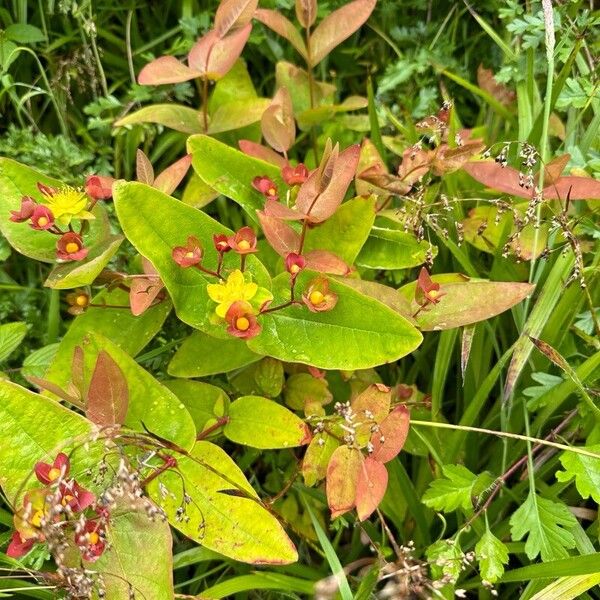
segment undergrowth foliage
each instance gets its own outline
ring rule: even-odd
[[[0,453],[5,565],[0,592],[75,599],[152,599],[245,597],[386,598],[593,598],[599,581],[598,520],[600,457],[598,262],[598,105],[594,58],[585,36],[598,19],[579,5],[506,2],[501,9],[453,5],[441,16],[410,1],[398,3],[423,17],[417,26],[392,25],[400,9],[385,0],[296,1],[293,12],[256,0],[224,0],[212,11],[198,11],[194,2],[170,3],[164,14],[128,9],[116,37],[91,4],[68,3],[28,16],[26,3],[0,12],[0,106],[13,118],[0,143],[0,289],[7,294],[0,304]],[[79,31],[74,55],[57,58],[50,44],[60,17]],[[471,35],[464,42],[464,62],[451,45],[462,25],[475,29],[494,62],[482,65]],[[174,4],[182,7],[174,30],[166,30]],[[18,69],[30,69],[31,82],[17,85]],[[430,36],[429,45],[413,46],[418,36]],[[70,79],[88,77],[76,91]]]

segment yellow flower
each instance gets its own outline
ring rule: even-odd
[[[235,270],[228,276],[227,281],[216,284],[207,284],[207,291],[210,298],[218,304],[215,311],[219,317],[224,318],[228,310],[233,303],[237,301],[248,301],[254,297],[258,290],[258,284],[251,282],[246,282],[244,275],[240,270]]]
[[[44,193],[44,203],[52,212],[57,222],[62,225],[68,225],[72,218],[83,219],[93,219],[94,217],[91,213],[86,210],[88,202],[88,197],[84,191],[69,186],[65,186],[56,190],[52,193]]]

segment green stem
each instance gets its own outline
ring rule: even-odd
[[[46,340],[47,345],[57,342],[58,338],[60,322],[60,292],[56,289],[51,289],[49,295],[49,301],[47,325]]]

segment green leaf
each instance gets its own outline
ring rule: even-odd
[[[177,472],[167,471],[148,486],[150,495],[166,511],[171,525],[193,540],[208,548],[233,559],[254,564],[288,564],[297,561],[297,553],[294,546],[275,517],[265,509],[240,469],[221,448],[208,442],[202,441],[196,443],[189,456],[178,458]],[[186,519],[177,519],[177,509],[185,505]],[[160,493],[159,481],[169,492],[165,497]],[[184,485],[191,502],[184,504]]]
[[[4,32],[6,38],[20,44],[31,44],[37,42],[43,41],[46,39],[43,33],[39,28],[29,24],[23,23],[15,23],[8,26]]]
[[[0,462],[2,469],[0,476],[0,483],[9,501],[15,501],[37,482],[31,478],[34,465],[38,461],[52,462],[58,453],[66,448],[78,448],[71,460],[79,471],[95,465],[99,456],[84,450],[81,445],[92,433],[92,424],[82,416],[49,399],[6,380],[0,380]]]
[[[257,396],[242,396],[234,401],[230,406],[228,415],[229,419],[223,429],[224,435],[231,441],[256,448],[265,449],[287,448],[307,444],[310,440],[311,434],[307,424],[288,409],[269,399]]]
[[[138,510],[112,514],[107,533],[108,548],[96,562],[87,566],[103,574],[106,590],[106,600],[121,600],[129,596],[129,583],[132,587],[136,596],[148,600],[170,600],[174,598],[172,566],[172,536],[168,524],[159,519],[151,521],[143,510]],[[152,551],[140,552],[142,548],[152,549]]]
[[[444,578],[447,583],[455,583],[461,575],[463,567],[463,553],[457,540],[447,539],[449,540],[439,540],[427,548],[426,555],[430,563],[430,567],[433,579],[435,580]]]
[[[204,213],[180,202],[151,187],[135,182],[117,182],[114,187],[114,202],[121,225],[128,239],[142,255],[149,259],[160,275],[173,300],[178,317],[183,321],[198,329],[219,337],[228,338],[223,325],[213,323],[215,304],[208,296],[206,284],[215,283],[215,278],[205,275],[196,269],[185,269],[176,264],[172,257],[172,248],[186,244],[187,236],[194,235],[199,239],[204,249],[203,264],[216,268],[217,254],[211,237],[215,234],[231,234],[229,230]],[[266,288],[270,288],[270,278],[266,270],[255,256],[248,256],[247,269],[259,285]],[[238,268],[240,258],[232,252],[225,255],[224,265],[226,270]]]
[[[183,133],[192,134],[199,133],[203,131],[200,118],[200,114],[197,110],[184,106],[173,104],[158,104],[144,107],[134,112],[129,114],[115,122],[115,127],[145,123],[156,123]]]
[[[238,59],[232,68],[228,71],[226,75],[217,81],[208,102],[209,113],[211,117],[220,106],[235,100],[248,99],[256,98],[257,94],[253,83],[243,59]]]
[[[324,432],[314,436],[305,453],[302,464],[302,475],[307,486],[312,486],[326,477],[328,464],[333,453],[341,443],[334,437]]]
[[[558,579],[542,589],[538,593],[531,597],[531,600],[573,600],[588,597],[590,596],[584,593],[600,583],[600,573],[594,573],[594,574],[582,576],[569,576]]]
[[[258,590],[278,590],[285,593],[285,597],[296,598],[290,592],[296,592],[301,594],[306,597],[313,597],[315,585],[313,581],[290,576],[281,573],[262,572],[246,575],[242,575],[228,578],[225,580],[202,591],[202,598],[213,600],[225,598],[229,598],[233,595],[248,591],[255,592]]]
[[[147,429],[151,432],[176,443],[183,448],[190,449],[194,444],[196,432],[191,416],[177,397],[140,366],[129,355],[110,340],[92,330],[84,336],[80,343],[84,353],[84,373],[90,376],[101,351],[105,351],[119,367],[125,377],[129,391],[129,399],[125,425],[139,431]],[[50,380],[64,388],[71,379],[71,368],[55,374]]]
[[[49,366],[56,356],[59,347],[59,343],[53,343],[38,349],[29,354],[25,359],[20,373],[25,377],[32,376],[40,378],[43,378],[45,373]]]
[[[548,562],[532,564],[506,572],[502,578],[502,582],[514,582],[557,577],[564,577],[572,575],[600,574],[600,553],[591,553]]]
[[[256,211],[263,208],[265,199],[262,194],[253,188],[251,184],[254,178],[258,176],[265,176],[273,180],[280,189],[284,189],[279,168],[269,163],[249,156],[208,136],[202,135],[196,135],[188,138],[188,150],[192,155],[192,165],[197,174],[207,185],[236,202],[245,210],[253,221],[257,222]]]
[[[19,346],[26,335],[28,330],[26,322],[13,322],[0,325],[0,363],[7,359],[10,354]]]
[[[348,370],[368,368],[385,363],[394,361],[411,352],[421,344],[422,336],[405,318],[378,301],[362,294],[338,280],[329,279],[330,290],[339,296],[337,304],[330,312],[312,313],[304,306],[291,306],[282,310],[263,315],[259,320],[263,328],[262,332],[248,342],[249,348],[257,352],[277,358],[283,361],[305,363],[325,369],[341,369]],[[289,278],[286,273],[273,280],[274,306],[289,298]],[[303,270],[297,279],[296,290],[300,292],[308,287],[315,274]]]
[[[506,545],[492,534],[487,528],[485,533],[477,543],[475,547],[475,554],[479,564],[481,578],[487,582],[494,583],[500,579],[504,572],[504,565],[509,563],[509,554]]]
[[[482,280],[472,280],[463,275],[456,274],[432,275],[432,281],[440,283],[440,299],[437,304],[429,305],[420,311],[415,318],[418,327],[423,331],[444,330],[467,325],[491,318],[505,311],[522,301],[533,292],[535,286],[529,283],[511,282],[497,282]],[[411,310],[414,315],[420,307],[415,300],[416,281],[402,287],[399,291],[405,298],[411,302]]]
[[[568,557],[567,549],[575,548],[575,540],[568,528],[573,526],[576,522],[575,518],[564,504],[547,499],[537,495],[534,491],[530,491],[526,500],[513,514],[510,521],[512,540],[520,540],[526,536],[525,552],[529,559],[533,560],[540,553],[543,562]]]
[[[252,99],[244,98],[234,100],[220,105],[211,116],[208,131],[210,134],[214,134],[241,128],[260,121],[262,115],[271,102],[269,98],[254,98]]]
[[[68,381],[73,353],[76,346],[81,344],[88,331],[98,331],[129,355],[135,356],[159,331],[171,308],[170,302],[165,301],[150,308],[138,317],[133,316],[129,307],[129,294],[119,288],[111,291],[104,290],[92,298],[91,307],[74,319],[60,343],[57,353],[43,378],[61,385]],[[102,308],[103,305],[125,307],[123,308]]]
[[[600,503],[600,460],[571,452],[564,452],[559,459],[565,471],[556,471],[556,476],[557,480],[563,482],[575,479],[575,483],[577,490],[583,499],[587,499],[591,496],[596,503]],[[587,447],[584,449],[600,454],[600,444]]]
[[[175,353],[168,366],[168,374],[177,377],[202,377],[229,372],[260,360],[261,356],[249,350],[245,341],[237,338],[219,339],[208,335],[197,330],[187,338]]]
[[[429,249],[435,257],[438,249],[427,241],[418,241],[414,235],[399,229],[400,225],[388,219],[380,217],[373,228],[356,261],[359,266],[372,269],[401,269],[414,267],[424,263]]]
[[[442,470],[445,478],[437,479],[431,482],[422,499],[425,505],[438,511],[451,512],[461,507],[466,510],[473,510],[473,499],[477,494],[477,489],[490,484],[492,479],[486,474],[478,476],[462,465],[443,465]]]
[[[27,166],[6,158],[0,158],[0,231],[13,248],[23,255],[42,261],[52,263],[56,262],[56,244],[57,236],[45,231],[32,230],[27,223],[16,223],[9,220],[9,212],[20,209],[22,196],[30,196],[39,202],[43,199],[37,187],[38,182],[55,187],[61,187],[61,182],[45,175]],[[85,246],[91,248],[109,235],[109,227],[105,209],[103,205],[98,203],[93,212],[96,218],[89,221],[91,227],[84,237]]]
[[[375,196],[367,198],[358,197],[348,201],[341,205],[332,217],[314,227],[310,228],[306,234],[304,247],[306,251],[315,250],[327,250],[333,252],[348,264],[353,264],[368,237],[375,219]]]
[[[56,289],[68,289],[87,286],[92,283],[106,266],[116,253],[124,238],[121,236],[114,235],[90,249],[89,253],[85,260],[60,264],[53,269],[44,283],[45,286]]]
[[[207,383],[182,379],[164,381],[163,385],[173,392],[186,407],[194,422],[197,432],[201,433],[216,423],[218,419],[224,417],[228,412],[230,401],[228,396],[221,388]]]

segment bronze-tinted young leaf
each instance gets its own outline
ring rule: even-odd
[[[379,427],[379,431],[374,432],[371,439],[373,450],[371,457],[375,460],[385,463],[396,457],[404,445],[409,431],[410,423],[410,416],[409,411],[405,405],[399,405],[382,421]]]
[[[557,156],[544,166],[544,181],[546,186],[555,183],[561,176],[566,166],[571,158],[570,154],[567,153],[562,155]],[[537,182],[539,174],[535,177]]]
[[[143,314],[154,302],[164,286],[159,277],[137,277],[131,280],[129,297],[132,314],[136,316]]]
[[[386,165],[374,144],[367,138],[362,141],[359,159],[356,171],[356,178],[355,183],[356,193],[363,196],[375,194],[387,197],[386,191],[374,183],[370,181],[369,177],[378,177],[388,174],[388,170]],[[409,185],[404,192],[408,191]],[[363,172],[365,176],[363,179]]]
[[[374,8],[377,0],[354,0],[325,17],[317,27],[312,34],[309,61],[312,66],[316,65],[322,60],[337,46],[353,34],[366,22]]]
[[[136,154],[136,173],[137,181],[144,183],[148,185],[153,185],[154,181],[154,170],[150,161],[146,155],[141,149],[137,149]]]
[[[296,131],[291,98],[289,92],[286,87],[281,87],[276,93],[270,105],[264,112],[261,119],[261,128],[263,136],[269,145],[278,152],[283,153],[287,152],[295,141]]]
[[[159,85],[184,82],[193,79],[202,75],[202,73],[185,65],[173,56],[163,56],[147,64],[141,71],[138,77],[138,83],[141,85]]]
[[[316,223],[324,221],[335,212],[342,202],[348,188],[354,177],[360,152],[360,146],[356,144],[337,154],[337,145],[328,158],[325,154],[320,168],[315,170],[301,187],[298,194],[296,205],[299,211],[307,215],[310,221]]]
[[[559,199],[565,201],[566,199],[575,200],[595,200],[600,199],[600,181],[596,180],[591,177],[565,176],[560,178],[550,185],[544,188],[542,196],[546,199]]]
[[[188,62],[191,68],[198,72],[204,77],[213,80],[217,80],[224,76],[232,67],[241,54],[250,34],[252,27],[252,23],[249,23],[221,38],[215,30],[211,30],[194,45],[188,55]]]
[[[281,168],[285,166],[287,163],[284,157],[274,151],[270,148],[249,140],[240,140],[238,143],[240,150],[246,154],[277,166]]]
[[[404,185],[412,186],[416,182],[421,180],[427,173],[430,169],[433,156],[433,152],[425,149],[416,149],[411,147],[404,151],[402,161],[398,171],[398,175]]]
[[[533,193],[531,189],[527,190],[520,184],[519,171],[509,166],[503,167],[498,162],[489,161],[479,161],[467,162],[462,168],[475,179],[487,187],[512,195],[524,198],[531,198]]]
[[[316,19],[317,13],[317,0],[296,0],[295,8],[297,19],[304,28],[312,27]]]
[[[350,268],[342,259],[332,252],[324,250],[312,250],[305,253],[306,265],[307,268],[321,273],[325,273],[335,275],[346,275],[350,272]]]
[[[305,44],[300,33],[289,20],[277,11],[268,9],[258,9],[255,13],[254,17],[259,21],[276,33],[289,41],[305,60],[307,59],[307,52]]]
[[[473,156],[484,150],[485,146],[484,142],[480,139],[466,141],[460,146],[450,148],[447,144],[443,144],[437,148],[437,152],[435,153],[431,164],[433,173],[440,176],[458,170]]]
[[[360,450],[343,445],[336,449],[332,455],[327,468],[326,490],[328,505],[331,511],[332,518],[337,517],[353,509],[356,503],[357,485],[359,472],[363,461],[364,460]]]
[[[128,407],[129,393],[127,381],[119,366],[106,351],[102,350],[98,353],[87,394],[86,416],[94,423],[101,426],[119,425],[124,422]]]
[[[280,256],[284,257],[291,253],[298,252],[300,244],[300,235],[285,222],[283,220],[267,215],[262,211],[258,211],[257,213],[264,235],[271,246]]]
[[[250,22],[258,4],[258,0],[222,0],[216,12],[214,20],[214,29],[219,37],[223,37],[232,30],[242,27]]]
[[[169,195],[177,188],[187,173],[191,164],[192,157],[190,153],[186,155],[172,164],[160,173],[155,179],[152,186]]]
[[[391,389],[379,384],[372,384],[352,400],[351,405],[352,409],[356,416],[355,419],[356,441],[361,447],[367,444],[371,436],[371,429],[373,425],[382,423],[389,413],[391,400]]]
[[[356,508],[360,522],[366,520],[377,508],[382,500],[387,488],[388,480],[388,473],[385,464],[368,456],[362,463],[358,475],[356,490]]]
[[[440,283],[439,295],[440,299],[437,304],[430,304],[420,310],[418,305],[414,300],[416,283],[407,284],[398,291],[412,301],[413,314],[419,311],[415,318],[417,325],[422,331],[443,330],[467,325],[488,319],[501,313],[520,302],[532,293],[535,287],[533,284],[517,282],[495,282],[483,280],[471,280],[463,276],[461,281],[456,275],[447,274],[442,276],[438,275],[432,276],[433,281]]]
[[[333,453],[339,445],[339,441],[333,436],[323,432],[314,436],[307,449],[302,462],[302,473],[306,486],[312,486],[326,477],[328,464]]]
[[[271,198],[267,198],[264,205],[264,212],[267,216],[277,218],[277,219],[294,221],[303,219],[307,216],[301,211],[297,210],[297,207],[291,208]]]

